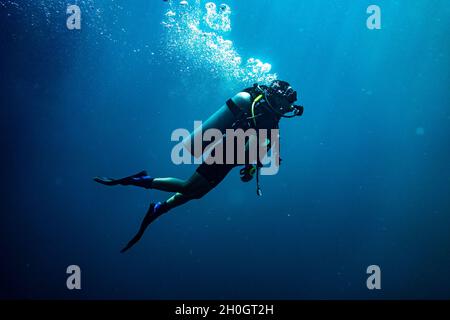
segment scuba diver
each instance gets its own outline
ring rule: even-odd
[[[261,129],[271,130],[278,129],[281,118],[294,118],[303,114],[303,106],[293,105],[297,100],[297,92],[285,81],[275,80],[268,86],[255,84],[252,88],[247,88],[230,99],[202,125],[201,130],[214,129],[220,130],[225,138],[227,129],[241,130],[255,129],[255,133]],[[237,162],[221,164],[217,163],[207,164],[207,160],[201,164],[190,178],[186,180],[174,178],[156,178],[148,175],[146,171],[127,177],[119,179],[97,177],[93,180],[105,186],[132,186],[174,193],[174,195],[165,201],[151,204],[145,216],[137,233],[121,252],[126,252],[141,239],[149,225],[171,210],[195,199],[200,199],[220,184],[232,169],[238,166]],[[259,186],[259,172],[263,165],[259,160],[255,163],[246,162],[240,173],[242,182],[250,182],[256,175],[257,181],[257,194],[262,196]],[[266,152],[272,148],[274,142],[266,138]],[[195,130],[191,135],[189,142],[191,147],[197,133]],[[192,148],[187,148],[193,156]],[[206,150],[203,145],[202,153]],[[261,143],[258,138],[257,145]],[[248,139],[246,146],[248,150]]]

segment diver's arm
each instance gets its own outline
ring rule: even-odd
[[[248,141],[246,142],[245,149],[246,154],[249,154],[252,145],[254,145],[258,146],[258,151],[259,157],[257,160],[258,165],[261,166],[262,161],[270,151],[272,147],[272,145],[270,140],[268,137],[262,144],[258,144],[257,139],[258,141],[258,137],[255,135],[251,135],[253,136],[250,136]]]
[[[259,156],[257,160],[259,167],[263,167],[263,161],[268,157],[279,157],[279,164],[281,164],[280,149],[279,145],[280,143],[279,137],[274,141],[271,140],[272,136],[271,134],[271,130],[269,130],[269,135],[270,136],[266,137],[266,141],[261,142],[258,146],[258,154]],[[246,144],[246,152],[249,153],[250,145],[257,142],[257,136],[251,136]],[[269,155],[270,151],[272,153]],[[276,146],[274,149],[274,145]]]
[[[259,146],[259,156],[256,160],[256,164],[251,160],[244,168],[240,170],[241,180],[244,182],[250,182],[254,177],[258,170],[263,167],[263,161],[271,149],[271,142],[267,138],[263,145]],[[257,136],[251,136],[246,144],[246,150],[247,155],[251,147],[249,146],[253,143],[256,143],[257,139]]]

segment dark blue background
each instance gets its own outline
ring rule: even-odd
[[[208,77],[207,68],[191,73],[179,73],[180,66],[168,58],[164,46],[164,31],[160,24],[167,5],[162,1],[76,1],[83,9],[83,30],[71,32],[65,28],[65,1],[16,1],[18,6],[0,0],[0,41],[1,194],[0,298],[127,299],[245,299],[450,298],[450,181],[449,9],[448,1],[402,1],[264,0],[228,1],[233,10],[231,39],[244,57],[255,56],[271,63],[280,76],[299,88],[306,111],[303,119],[282,122],[282,170],[276,177],[263,177],[264,197],[257,200],[253,184],[241,185],[236,171],[206,198],[173,211],[150,228],[143,241],[126,256],[118,252],[135,231],[150,201],[165,200],[165,194],[132,189],[105,189],[91,182],[92,175],[123,176],[147,168],[152,175],[188,177],[195,167],[175,167],[170,160],[172,129],[192,126],[193,120],[205,119],[238,89],[241,84]],[[81,266],[83,291],[75,292],[66,290],[66,266],[73,264]],[[382,8],[383,30],[371,31],[366,28],[366,8],[374,2]],[[372,292],[366,289],[366,268],[374,263],[382,267],[382,291]]]

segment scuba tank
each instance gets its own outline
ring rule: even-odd
[[[235,120],[234,121],[234,116],[226,105],[224,105],[215,113],[192,132],[189,137],[182,142],[190,154],[199,159],[203,154],[205,150],[212,142],[205,142],[203,139],[203,133],[210,129],[218,129],[224,134],[227,128],[231,126]],[[200,149],[194,147],[201,145]]]

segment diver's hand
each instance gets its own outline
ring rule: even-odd
[[[241,180],[242,182],[246,183],[252,181],[256,172],[257,168],[256,165],[247,165],[246,167],[240,170]]]

